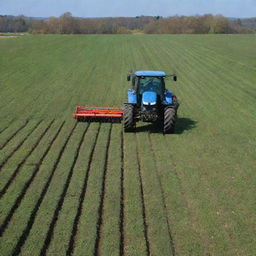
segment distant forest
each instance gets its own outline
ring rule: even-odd
[[[256,33],[256,18],[248,19],[229,19],[220,15],[213,15],[209,14],[201,16],[177,16],[165,18],[158,16],[154,17],[150,16],[125,17],[109,18],[83,18],[73,17],[71,13],[67,12],[62,15],[58,18],[52,17],[45,19],[41,18],[31,18],[23,16],[6,16],[0,15],[0,32],[4,33],[11,32],[28,32],[34,34],[125,34],[134,33],[157,34],[224,34],[247,33]]]

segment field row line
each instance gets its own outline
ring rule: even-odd
[[[100,202],[98,210],[97,233],[96,231],[96,237],[94,253],[95,256],[99,256],[99,245],[101,237],[102,226],[103,218],[102,220],[103,214],[104,200],[105,190],[106,172],[107,174],[108,160],[109,148],[111,139],[112,123],[111,124],[108,135],[106,147],[104,163],[104,168],[102,180]]]
[[[41,157],[33,173],[29,180],[27,181],[22,190],[20,194],[17,198],[15,202],[7,216],[1,225],[0,230],[0,237],[2,236],[8,224],[16,210],[18,208],[30,185],[33,182],[34,178],[39,170],[42,163],[44,159],[49,152],[52,146],[52,145],[57,138],[60,133],[62,128],[63,128],[65,122],[63,122],[57,131],[50,143]],[[1,195],[1,198],[6,190],[7,190],[11,183],[14,179],[18,172],[18,171],[25,162],[26,158],[22,160],[22,161],[18,166],[14,172],[13,176],[11,178],[6,184],[0,195]],[[32,153],[32,152],[39,143],[40,141],[50,128],[53,122],[54,121],[52,121],[41,136],[37,142],[37,145],[34,145],[30,152]]]
[[[99,125],[97,130],[96,132],[96,136],[90,151],[88,164],[85,171],[86,174],[84,178],[83,185],[79,198],[79,203],[72,227],[72,231],[69,242],[68,247],[66,254],[68,255],[72,255],[74,250],[75,242],[78,230],[78,227],[80,219],[82,212],[83,202],[84,202],[87,190],[87,186],[90,172],[91,170],[91,166],[95,149],[100,131],[101,125]]]
[[[139,180],[141,197],[142,207],[142,212],[144,228],[144,237],[146,242],[147,256],[149,256],[151,255],[150,251],[149,236],[148,226],[146,214],[145,199],[144,193],[145,194],[143,187],[142,178],[141,167],[141,163],[139,155],[138,140],[137,134],[136,136],[135,134],[136,144],[136,152],[137,158],[136,160],[138,164],[138,168]]]
[[[231,96],[230,93],[226,94],[226,89],[223,87],[218,85],[220,84],[216,82],[216,84],[211,88],[207,88],[209,92],[209,89],[214,89],[215,93],[217,88],[220,93],[221,97],[226,98],[224,99],[228,102],[232,97],[234,102],[239,106],[243,101],[244,100],[240,97]],[[206,69],[207,63],[201,63],[201,59],[198,56],[195,58],[192,53],[186,50],[186,56],[189,56],[197,62],[197,65],[201,67],[198,72],[200,72],[204,78],[206,75],[206,73],[212,77],[212,73],[209,73],[208,69]],[[200,95],[196,94],[196,88],[199,85],[201,85],[202,90],[205,89],[204,86],[201,81],[197,81],[197,83],[192,83],[196,86],[190,87],[190,97],[195,97],[196,95],[197,100],[194,101],[197,102],[204,102],[202,101],[206,99],[202,97],[201,93]],[[213,103],[210,105],[215,105],[216,107],[220,109],[220,114],[222,111],[222,104],[217,104],[217,103],[211,96],[210,101]],[[183,75],[183,79],[187,79],[186,80],[188,85],[192,82],[188,80],[188,76],[185,72]],[[183,62],[183,66],[185,65],[187,68],[186,70],[191,70],[191,65],[184,64],[185,62],[184,60]],[[172,52],[175,50],[171,49],[170,48],[168,52],[166,49],[166,53],[171,57],[172,57],[172,55],[169,51],[171,50]],[[253,114],[253,112],[244,112],[244,114],[249,115]],[[204,95],[208,97],[212,94],[208,93]],[[212,81],[216,79],[216,75],[215,78],[213,76]],[[202,108],[203,111],[206,111],[206,108]],[[173,48],[175,49],[179,47],[181,46],[177,46]],[[179,71],[182,73],[185,71],[181,70]],[[234,122],[234,121],[231,117],[231,121]],[[195,93],[191,93],[191,91],[194,91]],[[222,83],[224,82],[222,81],[218,81]],[[184,58],[185,55],[181,57]],[[201,71],[201,69],[205,71]],[[208,79],[207,76],[206,79]],[[246,117],[243,118],[246,119]],[[209,68],[210,70],[210,65]],[[201,101],[200,99],[201,96]],[[209,110],[208,113],[209,115]]]
[[[11,120],[7,122],[9,123],[4,125],[6,126],[3,128],[1,128],[0,133],[1,135],[7,128],[8,130],[8,128],[12,123],[15,119],[14,118]]]
[[[48,130],[49,130],[52,125],[54,121],[53,119],[50,123],[39,137],[35,143],[31,148],[23,160],[18,164],[16,168],[12,174],[9,179],[4,186],[0,191],[0,198],[4,195],[8,188],[11,184],[12,182],[15,178],[22,167],[25,163],[28,158],[37,147],[42,139],[46,134]],[[38,127],[41,122],[41,120],[36,126],[34,129],[34,130]],[[30,135],[26,136],[25,140],[29,137],[29,136]],[[8,157],[6,161],[11,157],[12,156]],[[23,140],[22,145],[24,142]]]
[[[7,138],[5,142],[0,146],[0,150],[2,150],[15,136],[24,128],[25,128],[29,121],[27,119],[24,124],[15,131],[11,136]],[[1,133],[6,129],[9,127],[7,126],[6,128],[1,131]]]
[[[168,229],[168,233],[171,246],[172,251],[172,255],[175,256],[175,250],[174,241],[172,233],[171,227],[168,216],[167,206],[162,183],[160,176],[159,171],[157,164],[155,150],[153,146],[152,139],[150,133],[148,133],[148,137],[150,148],[151,153],[152,153],[154,164],[154,169],[156,173],[157,178],[159,185],[161,193],[161,199],[163,204],[166,220],[167,225]]]
[[[36,131],[36,130],[42,122],[42,120],[35,124],[35,126],[30,130],[26,131],[27,133],[24,138],[19,141],[18,142],[16,146],[12,148],[12,144],[10,147],[10,152],[8,152],[8,149],[4,148],[3,151],[3,156],[6,154],[6,157],[3,157],[1,164],[0,162],[0,171],[2,170],[5,165],[18,151],[22,146],[30,137],[32,133]],[[17,138],[17,135],[15,138],[16,138],[19,140],[20,137]],[[22,163],[21,165],[23,165]],[[21,136],[22,138],[22,135]]]
[[[35,205],[32,211],[28,221],[25,228],[22,233],[22,234],[18,240],[18,241],[13,250],[13,255],[17,255],[20,254],[21,250],[27,239],[36,217],[38,211],[48,189],[51,183],[53,177],[58,166],[60,160],[74,131],[77,125],[77,122],[73,127],[68,135],[65,140],[64,144],[61,149],[53,165],[53,167],[50,173],[50,175],[41,192],[40,196]],[[58,135],[59,135],[60,131],[58,131],[55,139],[57,139]],[[52,143],[50,147],[54,144]],[[48,153],[51,150],[49,149]]]
[[[125,237],[124,236],[124,134],[122,129],[120,134],[121,138],[121,143],[120,147],[121,153],[121,167],[120,172],[121,170],[120,181],[120,208],[119,223],[120,241],[119,252],[119,256],[123,256],[124,254]]]
[[[57,206],[55,210],[54,215],[50,224],[46,237],[43,248],[41,250],[40,255],[45,256],[52,237],[53,235],[55,225],[58,219],[59,213],[61,210],[67,191],[69,185],[72,177],[74,168],[76,164],[77,158],[78,158],[80,149],[85,137],[85,135],[89,127],[89,124],[88,124],[85,129],[80,140],[77,148],[75,154],[68,176],[64,185],[64,187],[59,200]]]
[[[252,66],[246,64],[242,62],[240,62],[231,58],[230,56],[220,54],[213,50],[202,45],[198,43],[195,44],[200,47],[201,48],[202,48],[206,51],[208,51],[211,55],[212,56],[216,56],[216,57],[224,59],[225,61],[229,61],[240,65],[250,69],[254,71],[256,70],[256,68]]]

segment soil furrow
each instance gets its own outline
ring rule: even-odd
[[[156,161],[156,156],[152,142],[150,134],[148,132],[148,136],[150,145],[150,149],[152,153],[155,167],[157,177],[160,188],[161,193],[161,197],[164,208],[166,219],[168,230],[169,237],[170,241],[170,245],[172,250],[172,255],[175,256],[175,246],[172,234],[171,228],[168,217],[168,214],[166,202],[164,194],[164,192],[161,180],[159,173],[159,172]]]
[[[77,213],[74,220],[71,237],[70,238],[68,249],[66,254],[68,255],[72,255],[74,248],[76,235],[78,230],[78,226],[80,218],[82,212],[82,208],[85,197],[89,175],[90,170],[94,152],[96,146],[99,133],[100,132],[101,124],[100,124],[98,128],[97,133],[89,158],[88,167],[87,165],[86,173],[82,190],[80,196],[79,205],[77,211]]]
[[[24,128],[25,128],[29,121],[27,119],[26,122],[12,134],[6,141],[1,147],[0,145],[0,150],[2,150],[9,142],[10,141]],[[0,132],[2,132],[7,128],[9,127],[6,127],[5,129]]]
[[[37,213],[43,200],[46,193],[49,187],[55,172],[63,154],[68,143],[77,125],[77,121],[71,131],[67,137],[63,146],[60,151],[52,169],[51,175],[50,175],[48,180],[43,189],[39,199],[36,204],[32,212],[31,213],[30,218],[27,224],[25,229],[24,229],[23,233],[19,239],[19,240],[13,251],[12,255],[14,256],[19,255],[20,252],[22,247],[26,241],[29,235],[30,230],[34,222]]]
[[[14,118],[10,120],[7,126],[0,131],[0,134],[3,132],[12,125],[13,122],[16,121],[16,118]],[[25,120],[28,121],[30,120]]]
[[[40,136],[36,142],[32,147],[31,149],[25,157],[18,165],[16,169],[14,171],[10,178],[7,182],[3,188],[0,192],[0,198],[4,195],[7,190],[17,175],[19,171],[24,164],[28,158],[36,148],[42,139],[46,134],[47,132],[50,128],[54,122],[54,120],[53,119]],[[36,127],[41,123],[38,123],[34,129],[35,131]],[[28,134],[27,138],[29,136]]]
[[[119,255],[122,256],[124,255],[124,138],[123,131],[121,131],[121,167],[120,186],[121,191],[120,200],[120,220],[119,224],[120,240]]]
[[[30,185],[33,181],[36,175],[39,170],[42,163],[44,159],[50,150],[52,146],[52,145],[57,138],[65,122],[63,122],[58,130],[56,134],[52,140],[42,156],[39,161],[31,177],[26,183],[20,194],[16,200],[14,204],[6,218],[3,223],[3,224],[0,229],[0,235],[1,237],[8,225],[8,224],[16,210],[18,208]]]
[[[42,119],[33,129],[22,141],[18,144],[8,156],[4,159],[0,165],[0,172],[3,167],[8,161],[18,150],[24,143],[29,137],[31,133],[38,127],[42,121]],[[26,124],[29,122],[27,120]],[[25,126],[23,128],[26,126],[25,124]]]
[[[98,211],[98,217],[97,228],[97,232],[95,244],[94,255],[97,256],[99,255],[99,244],[101,237],[101,231],[103,215],[104,201],[105,189],[105,185],[106,175],[108,167],[108,161],[109,147],[111,139],[112,123],[111,124],[109,131],[108,137],[105,154],[104,166],[104,170],[102,182],[102,187],[100,203]]]
[[[6,130],[9,126],[10,125],[7,126],[1,130],[0,129],[0,134]]]
[[[150,256],[150,248],[148,232],[148,228],[146,216],[145,204],[144,197],[144,192],[142,180],[141,165],[139,154],[138,143],[137,133],[136,136],[136,154],[137,158],[136,160],[138,164],[139,178],[140,188],[142,204],[142,211],[144,227],[144,235],[146,243],[147,251],[147,255]]]
[[[79,154],[81,146],[83,142],[87,131],[89,127],[89,124],[88,124],[84,131],[77,148],[74,159],[67,178],[64,188],[60,197],[60,199],[55,210],[53,218],[48,230],[46,238],[44,242],[44,245],[42,249],[41,250],[40,255],[46,255],[47,250],[51,241],[51,239],[53,235],[55,225],[58,219],[59,213],[62,208],[63,203],[69,186],[73,173],[74,168],[76,164]]]

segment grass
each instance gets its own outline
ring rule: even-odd
[[[122,140],[123,138],[121,132],[122,127],[118,124],[113,124],[111,134],[111,139],[109,147],[107,167],[105,178],[105,191],[103,201],[102,216],[102,220],[101,225],[99,229],[100,234],[100,238],[98,242],[98,251],[99,255],[115,255],[117,256],[124,250],[123,245],[123,231],[120,225],[123,221],[123,200],[122,195],[123,191],[123,155]],[[119,149],[116,145],[120,145]]]
[[[0,175],[1,179],[0,186],[1,192],[4,187],[5,181],[8,180],[12,179],[12,177],[16,176],[16,175],[23,166],[25,161],[27,161],[27,158],[31,156],[31,154],[40,142],[41,139],[49,129],[49,123],[46,122],[44,123],[37,124],[33,126],[33,130],[27,131],[27,133],[25,139],[28,137],[28,140],[22,141],[23,142],[20,150],[19,151],[19,147],[12,148],[12,152],[7,155],[4,161],[5,164]],[[42,147],[41,151],[45,149],[43,148]],[[33,135],[31,136],[27,137],[29,136],[27,135]],[[10,159],[10,161],[7,160]]]
[[[74,248],[73,255],[81,255],[81,253],[86,252],[87,255],[92,255],[97,252],[97,237],[99,236],[98,231],[102,222],[101,221],[102,204],[104,188],[104,179],[106,174],[106,170],[108,154],[111,132],[111,127],[109,125],[101,127],[101,128],[95,149],[94,154],[90,168],[89,172],[90,172],[87,185],[85,199],[90,197],[90,200],[84,200],[82,207],[83,210],[79,219]]]
[[[166,206],[165,199],[162,192],[162,186],[158,176],[158,172],[154,156],[148,137],[146,133],[142,133],[139,139],[136,135],[137,145],[137,152],[139,160],[139,170],[141,181],[143,195],[143,199],[145,207],[145,220],[147,227],[147,231],[148,239],[150,247],[149,248],[152,255],[157,255],[161,254],[166,255],[170,255],[174,254],[172,236],[167,217],[166,216]]]
[[[125,247],[125,255],[145,255],[149,252],[148,235],[147,228],[145,220],[145,207],[143,197],[140,177],[139,162],[136,145],[136,138],[134,134],[127,134],[124,138],[124,189],[125,193],[124,202],[124,225]]]
[[[88,144],[93,145],[92,143],[95,139],[96,134],[94,128],[96,127],[92,125],[86,132],[86,136],[81,146],[77,160],[73,170],[74,170],[63,204],[63,205],[59,214],[58,221],[54,230],[53,236],[49,246],[48,253],[53,255],[57,250],[61,255],[65,255],[66,251],[68,251],[68,247],[70,238],[70,234],[72,233],[73,225],[75,218],[77,209],[79,205],[80,197],[81,196],[79,192],[82,190],[83,185],[86,175],[86,168],[85,163],[89,163],[89,157],[91,153],[92,147],[88,147]]]
[[[11,157],[11,156],[17,152],[20,147],[24,144],[29,137],[32,132],[37,128],[40,123],[36,121],[30,121],[32,122],[27,122],[22,125],[19,129],[14,132],[11,136],[5,137],[5,134],[3,134],[4,142],[1,147],[3,152],[1,155],[1,168],[3,168],[3,167]],[[19,136],[16,136],[17,133],[19,133]]]
[[[0,61],[0,185],[1,189],[0,208],[0,251],[4,255],[110,255],[255,255],[255,219],[256,215],[255,196],[255,166],[256,86],[255,35],[86,35],[43,35],[27,36],[0,41],[1,56]],[[181,103],[175,134],[163,136],[156,126],[146,123],[138,123],[136,134],[123,134],[121,124],[93,123],[89,125],[85,123],[76,124],[71,117],[76,105],[122,106],[126,99],[126,92],[130,85],[126,81],[126,74],[131,69],[163,70],[168,73],[175,72],[178,76],[178,83],[166,82],[167,87],[172,89]]]
[[[43,211],[39,209],[39,211],[35,219],[32,227],[30,231],[30,235],[21,251],[21,253],[25,255],[29,255],[32,250],[36,254],[40,254],[48,242],[47,237],[50,233],[55,220],[58,216],[60,210],[62,206],[64,197],[66,193],[66,190],[73,173],[73,162],[76,158],[76,150],[81,140],[85,128],[81,127],[76,127],[76,128],[71,136],[70,140],[67,145],[67,149],[64,152],[55,172],[51,182],[40,207]],[[35,242],[40,235],[40,241]]]

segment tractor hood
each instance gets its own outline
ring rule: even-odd
[[[143,105],[155,105],[157,102],[157,93],[153,91],[147,91],[143,93],[142,97],[142,101]]]

